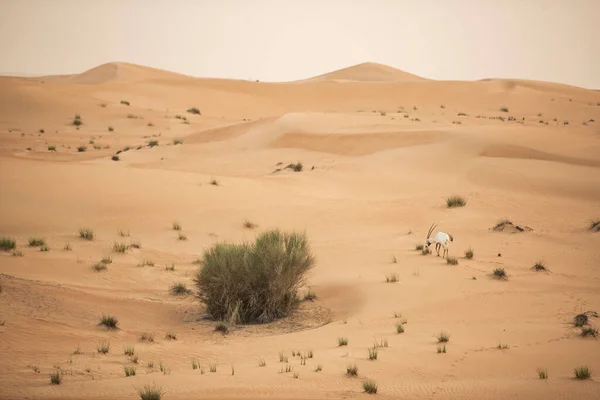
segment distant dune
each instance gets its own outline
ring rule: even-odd
[[[324,81],[347,82],[415,82],[424,81],[427,79],[385,65],[369,62],[360,64],[327,73],[305,80],[303,81]]]

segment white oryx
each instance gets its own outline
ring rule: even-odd
[[[448,251],[449,242],[453,242],[453,236],[449,234],[442,232],[437,232],[433,237],[429,237],[437,225],[432,224],[428,232],[427,237],[425,241],[425,247],[429,248],[432,243],[435,243],[435,248],[437,252],[437,256],[439,257],[440,247],[444,247],[443,257],[447,257]]]

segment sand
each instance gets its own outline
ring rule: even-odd
[[[0,399],[137,399],[136,389],[154,382],[166,391],[163,399],[318,399],[367,398],[361,383],[368,378],[378,382],[377,398],[446,399],[594,399],[600,394],[600,338],[582,337],[572,318],[585,311],[600,311],[600,233],[587,230],[591,219],[600,217],[600,92],[555,83],[494,79],[471,82],[429,80],[385,66],[368,63],[297,82],[275,83],[196,78],[131,64],[110,63],[78,75],[31,78],[0,77],[0,235],[16,238],[19,256],[0,251],[0,360]],[[295,315],[272,324],[238,326],[225,335],[216,331],[194,296],[172,297],[168,287],[179,281],[193,289],[194,261],[216,241],[249,241],[269,228],[306,231],[317,261],[306,282],[319,298],[303,302]],[[432,223],[455,238],[448,251],[458,264],[415,251]],[[110,331],[98,325],[102,313],[117,316],[120,330]],[[584,364],[593,371],[590,381],[574,380],[573,369]],[[501,218],[532,231],[491,230]],[[447,196],[464,196],[466,207],[446,208]],[[437,337],[443,330],[450,334],[445,353],[438,353]],[[43,237],[49,251],[27,246],[29,237]],[[114,243],[140,243],[123,254],[112,252]],[[48,375],[59,368],[64,373],[61,385],[52,385]],[[91,267],[107,255],[113,261],[100,273]],[[293,371],[281,373],[280,352],[287,356]],[[94,241],[79,238],[79,228],[94,229]],[[99,354],[96,347],[103,340],[111,341],[109,354]],[[123,353],[127,345],[134,345],[138,364]],[[358,377],[346,377],[346,365],[357,364]],[[304,168],[300,173],[281,167],[301,161]],[[507,279],[493,278],[495,268],[505,268]],[[368,351],[380,343],[377,360],[369,360]],[[154,334],[154,343],[139,340],[143,331]],[[124,366],[136,366],[136,376],[125,377]],[[538,379],[537,368],[547,368],[549,379]],[[544,260],[546,272],[531,269],[538,260]],[[184,241],[172,227],[174,220],[181,224]],[[72,123],[77,113],[83,123],[78,130]],[[309,353],[305,363],[291,352]],[[385,283],[390,274],[397,274],[398,283]],[[338,337],[348,337],[348,346],[338,346]],[[257,224],[254,229],[244,228],[245,219]],[[463,256],[469,247],[475,252],[471,260]],[[590,317],[590,325],[600,328],[600,320]],[[209,363],[217,363],[217,372],[208,372]],[[398,323],[404,323],[404,333],[395,332]],[[185,111],[197,106],[201,116]],[[205,371],[191,368],[195,359]]]

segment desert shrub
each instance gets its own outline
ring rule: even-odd
[[[148,146],[150,147],[154,147],[159,145],[159,142],[156,140],[151,140],[148,142]]]
[[[502,112],[509,112],[509,109],[506,107],[501,107],[500,110]]]
[[[44,238],[36,237],[30,237],[29,240],[29,246],[32,247],[42,246],[45,245],[45,240]]]
[[[121,104],[129,106],[130,104],[130,102],[125,100],[121,100],[120,103]]]
[[[48,147],[48,151],[56,151],[56,146],[54,145],[49,145]]]
[[[62,372],[59,370],[55,371],[50,374],[50,380],[52,384],[61,384],[62,380]]]
[[[295,232],[287,233],[272,229],[259,235],[254,244],[248,243],[237,244],[229,243],[218,243],[203,253],[203,264],[198,270],[194,278],[198,291],[198,299],[205,304],[210,315],[217,320],[227,320],[233,323],[266,323],[287,316],[295,309],[299,302],[297,295],[298,288],[302,285],[305,273],[314,266],[314,259],[305,234]]]
[[[16,240],[12,238],[7,237],[4,237],[0,238],[0,250],[5,251],[7,251],[12,250],[16,248]]]
[[[367,379],[363,381],[363,388],[366,393],[371,394],[376,394],[377,392],[378,387],[376,382],[375,381],[370,379]]]
[[[94,233],[92,229],[86,228],[80,228],[79,230],[79,234],[80,238],[85,239],[91,241],[94,239]]]
[[[145,385],[143,388],[138,390],[138,393],[141,400],[161,400],[162,396],[165,392],[162,389],[162,387],[154,385],[150,386],[151,385]]]
[[[195,107],[192,107],[187,110],[188,113],[200,115],[201,114],[199,109]]]
[[[506,270],[505,272],[504,268],[497,268],[493,270],[493,275],[498,278],[506,279],[507,277]]]
[[[448,197],[446,202],[448,208],[458,207],[462,207],[466,205],[466,201],[464,197],[458,196],[450,196],[452,197]]]
[[[472,249],[472,248],[469,247],[469,249],[465,251],[465,258],[468,259],[472,259],[474,255],[474,253]]]
[[[120,159],[119,155],[113,155],[111,158],[112,161],[119,161]]]
[[[576,379],[582,380],[589,379],[591,375],[589,368],[586,366],[582,366],[574,369],[574,374]]]

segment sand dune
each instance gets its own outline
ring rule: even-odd
[[[0,251],[0,358],[4,361],[0,384],[1,399],[136,399],[136,388],[155,382],[167,391],[163,399],[321,399],[364,398],[362,382],[366,377],[378,382],[377,398],[502,399],[598,398],[599,338],[584,337],[572,321],[576,313],[599,311],[600,235],[587,230],[592,218],[600,218],[600,92],[553,83],[497,78],[472,82],[428,80],[384,65],[365,63],[297,82],[271,83],[192,77],[128,63],[107,63],[80,74],[36,78],[0,77],[0,236],[16,238],[17,251]],[[237,326],[223,336],[192,296],[171,296],[169,287],[179,281],[193,289],[194,261],[216,241],[245,241],[270,228],[306,230],[317,261],[305,288],[317,293],[316,301],[303,301],[295,314],[270,324]],[[458,264],[415,251],[432,223],[455,237],[449,251]],[[503,217],[532,231],[495,232],[490,229]],[[120,330],[110,331],[97,325],[103,313],[118,317]],[[588,382],[572,379],[574,367],[589,365],[593,376]],[[453,194],[466,197],[465,207],[446,208],[446,199]],[[438,335],[445,330],[451,335],[445,353],[438,353]],[[51,385],[48,374],[59,369],[64,372],[61,385]],[[49,251],[27,244],[31,237],[43,238]],[[79,228],[94,229],[94,241],[79,238]],[[280,352],[287,356],[293,372],[281,372]],[[346,377],[347,364],[358,365],[358,377]],[[108,355],[97,352],[101,341],[111,341]],[[379,342],[378,359],[369,361],[369,349]],[[113,251],[114,244],[136,244],[123,253]],[[508,279],[493,278],[495,268],[505,268]],[[538,380],[537,368],[547,368],[549,379]],[[107,256],[106,271],[91,268]],[[133,344],[138,362],[123,352]],[[299,162],[304,166],[299,173],[285,166]],[[136,368],[136,376],[125,377],[125,366]],[[144,332],[154,334],[154,342],[139,339]],[[600,328],[600,319],[590,317],[590,326]],[[338,337],[348,337],[348,346],[338,346]],[[313,351],[305,363],[296,355]],[[469,247],[475,251],[472,260],[463,256]],[[543,259],[546,271],[531,268]],[[245,219],[256,223],[255,229],[244,228]],[[210,363],[218,364],[217,372],[207,371]],[[174,220],[181,224],[180,232],[172,230]],[[397,283],[385,282],[394,273]],[[194,360],[203,370],[191,368]]]

